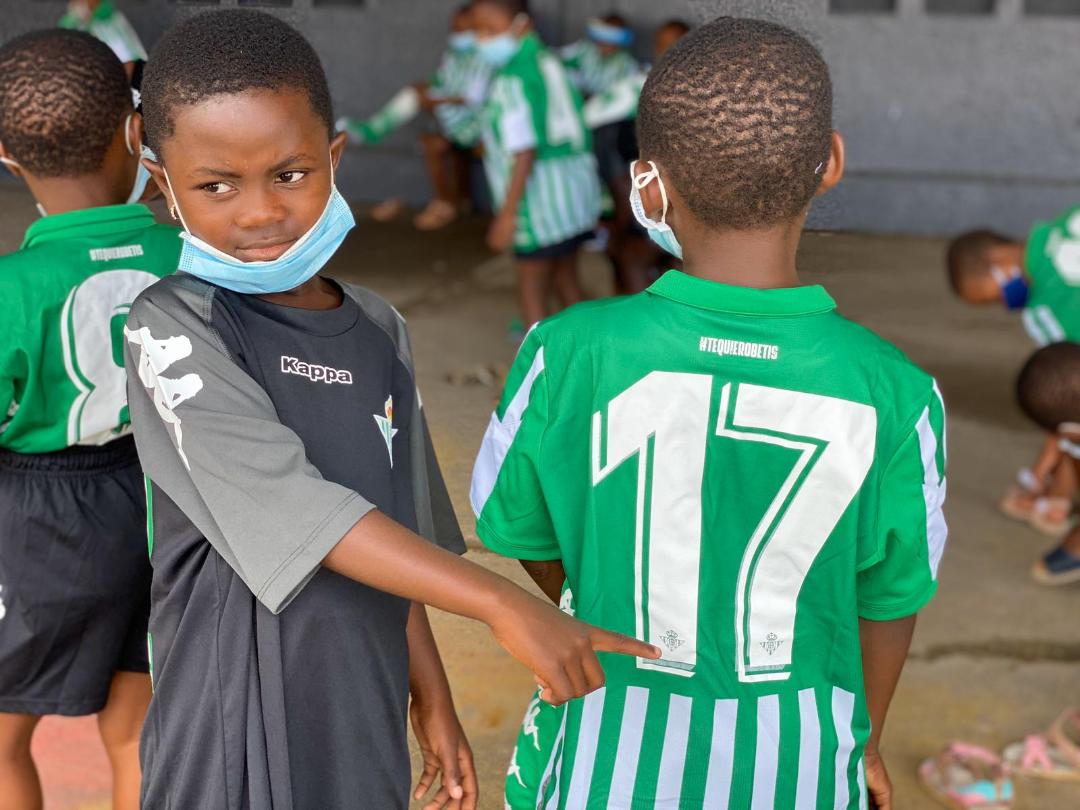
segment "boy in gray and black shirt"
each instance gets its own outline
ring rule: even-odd
[[[346,138],[330,136],[333,119],[325,77],[310,44],[284,23],[257,11],[223,11],[192,17],[161,39],[143,82],[147,133],[158,160],[146,162],[185,238],[177,276],[151,287],[133,305],[125,332],[132,421],[149,484],[153,577],[150,624],[155,692],[142,739],[145,810],[296,810],[406,807],[410,771],[404,721],[408,710],[425,760],[417,798],[443,776],[428,808],[476,808],[475,772],[422,602],[485,621],[506,648],[535,673],[550,701],[560,702],[598,688],[605,677],[593,649],[656,657],[650,646],[575,621],[456,554],[465,550],[432,449],[416,385],[404,322],[389,305],[371,293],[317,275],[355,223],[332,178]]]

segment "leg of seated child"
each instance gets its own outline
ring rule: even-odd
[[[106,706],[98,715],[99,730],[113,773],[113,810],[138,810],[139,806],[141,774],[139,756],[139,743],[143,722],[151,697],[151,684],[149,675],[136,672],[117,672],[112,681]]]
[[[41,810],[43,803],[40,781],[31,754],[31,738],[41,717],[32,715],[0,713],[0,786],[0,810]]]
[[[519,301],[522,318],[527,328],[544,319],[549,313],[548,299],[551,291],[554,261],[547,259],[520,259],[516,261],[518,276]]]
[[[447,164],[447,157],[451,150],[451,144],[446,138],[436,133],[424,133],[420,139],[430,180],[434,193],[434,197],[427,207],[415,217],[414,223],[420,230],[435,230],[450,224],[457,216],[454,182]]]
[[[584,300],[584,294],[580,286],[578,275],[578,250],[575,249],[573,253],[555,259],[553,263],[553,283],[556,295],[562,309]]]

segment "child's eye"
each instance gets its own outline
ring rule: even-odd
[[[294,184],[298,182],[306,176],[307,172],[299,170],[289,170],[278,175],[278,179],[285,184]]]
[[[199,189],[213,195],[220,195],[232,190],[233,190],[233,187],[226,183],[220,181],[205,184],[199,187]]]

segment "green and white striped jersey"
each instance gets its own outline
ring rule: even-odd
[[[109,46],[122,63],[140,60],[144,61],[148,58],[147,53],[137,34],[123,14],[115,8],[111,0],[102,0],[88,18],[84,18],[69,10],[61,18],[58,23],[58,27],[86,31]]]
[[[493,78],[484,114],[484,165],[496,206],[503,206],[516,154],[535,149],[537,158],[518,209],[513,250],[524,253],[567,240],[593,228],[600,213],[600,186],[590,133],[583,123],[581,97],[573,88],[559,59],[546,49],[532,32],[523,36],[518,52]]]
[[[617,122],[636,118],[641,92],[647,78],[647,69],[626,77],[614,83],[607,89],[587,99],[583,111],[586,125],[591,129]]]
[[[428,87],[433,98],[461,98],[465,104],[442,104],[436,107],[434,113],[442,132],[449,140],[462,147],[470,147],[479,142],[482,126],[481,110],[491,81],[491,67],[478,56],[475,50],[460,52],[448,48]]]
[[[763,290],[730,287],[670,271],[642,295],[576,306],[531,330],[518,355],[476,461],[471,494],[479,538],[493,551],[518,559],[562,560],[568,577],[562,606],[585,621],[649,641],[664,651],[659,661],[603,656],[607,687],[562,709],[531,703],[505,782],[508,807],[550,810],[596,808],[848,810],[866,807],[862,754],[870,728],[864,693],[858,619],[891,620],[914,614],[932,597],[946,538],[944,412],[935,382],[892,346],[836,313],[834,302],[821,287]]]
[[[607,56],[603,55],[597,45],[587,38],[563,47],[560,51],[560,56],[570,75],[571,80],[580,92],[587,97],[605,92],[618,82],[642,72],[641,66],[628,50],[620,49]]]
[[[1025,252],[1025,270],[1030,281],[1030,293],[1022,318],[1030,337],[1040,346],[1062,341],[1080,341],[1080,206],[1070,209],[1053,221],[1036,223],[1029,236]]]

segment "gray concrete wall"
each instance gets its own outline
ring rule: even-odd
[[[532,0],[541,31],[554,43],[579,37],[586,18],[614,8],[632,19],[639,30],[639,47],[646,53],[650,29],[659,21],[678,15],[696,23],[721,14],[760,16],[784,22],[806,33],[821,47],[834,73],[837,126],[848,140],[849,175],[841,187],[816,205],[812,220],[815,226],[882,232],[945,233],[982,224],[1016,232],[1080,199],[1080,101],[1075,77],[1080,74],[1080,14],[1031,15],[1030,4],[1080,10],[1080,0],[951,0],[970,6],[991,8],[990,14],[941,15],[928,12],[943,0],[894,0],[891,13],[837,14],[829,6],[860,4],[856,0]],[[368,0],[359,4],[322,3],[317,0],[281,0],[288,5],[272,9],[303,29],[322,55],[339,113],[367,114],[402,84],[425,77],[436,64],[453,0]],[[394,136],[374,150],[351,149],[340,182],[354,199],[375,199],[398,192],[414,203],[425,199],[427,188],[415,146],[419,124]],[[236,5],[238,0],[196,5],[154,0],[117,0],[149,45],[172,21],[208,8]],[[65,5],[59,0],[0,0],[0,39],[54,22]]]

